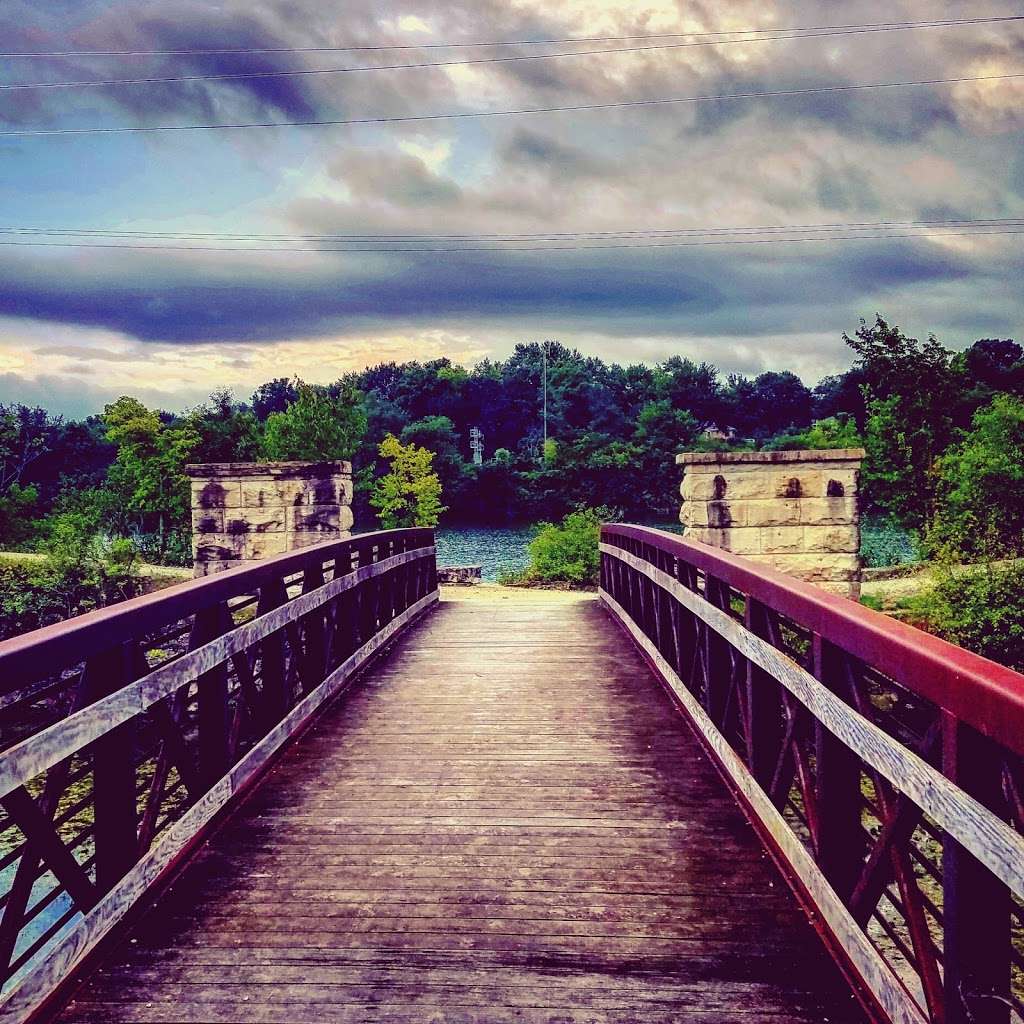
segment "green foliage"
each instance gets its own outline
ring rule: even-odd
[[[729,386],[724,395],[724,414],[719,420],[719,427],[732,426],[742,437],[762,440],[791,428],[805,428],[811,423],[812,393],[796,375],[789,371],[779,372],[770,371],[761,374],[752,380],[736,375],[729,377]]]
[[[295,386],[297,396],[284,411],[272,412],[267,419],[260,448],[262,459],[269,461],[321,461],[351,459],[366,429],[367,423],[362,396],[354,387],[346,386],[335,396],[325,388],[307,385],[296,379]]]
[[[92,517],[78,512],[64,512],[51,517],[46,523],[43,558],[22,557],[0,560],[0,639],[26,632],[134,596],[140,589],[136,547],[127,539],[105,539],[97,531]]]
[[[889,517],[868,515],[861,518],[861,555],[864,565],[868,567],[886,567],[922,561],[918,537],[901,526]]]
[[[815,421],[808,430],[800,432],[787,432],[776,436],[763,446],[765,450],[826,450],[859,448],[863,447],[863,440],[851,418],[844,416],[837,416]]]
[[[868,453],[863,475],[864,495],[910,530],[928,529],[934,516],[937,479],[935,463],[954,438],[954,414],[959,384],[950,353],[933,336],[923,343],[904,334],[878,316],[872,327],[863,322],[853,338],[843,335],[846,342],[858,355],[857,369],[862,374],[867,410],[864,447]]]
[[[523,572],[501,578],[503,583],[564,583],[576,587],[597,586],[600,568],[599,540],[601,523],[615,517],[609,509],[579,509],[569,514],[558,524],[544,523],[539,525],[535,536],[528,546],[529,565]]]
[[[956,644],[1020,671],[1024,671],[1024,561],[1008,564],[989,564],[983,567],[963,568],[947,565],[940,569],[933,586],[909,603],[911,615],[920,625]]]
[[[255,460],[258,454],[260,440],[258,423],[255,415],[247,408],[234,402],[230,390],[222,389],[213,393],[207,403],[193,410],[189,416],[189,422],[200,440],[191,455],[192,460],[199,463],[234,462],[247,462]]]
[[[927,541],[933,550],[947,548],[957,555],[1000,557],[1024,554],[1024,400],[1008,394],[1000,394],[989,405],[975,412],[971,429],[938,460],[938,511]]]
[[[200,441],[199,435],[189,420],[166,425],[158,413],[148,410],[134,398],[122,397],[103,411],[108,439],[117,445],[117,455],[108,473],[108,485],[124,509],[135,513],[138,532],[155,534],[155,559],[162,561],[167,551],[170,534],[187,523],[190,512],[190,482],[183,470]]]
[[[38,502],[38,492],[35,487],[26,487],[13,482],[4,494],[0,495],[0,546],[7,549],[16,549],[32,539],[36,533],[36,527],[32,519]]]
[[[24,482],[26,472],[48,449],[61,423],[60,418],[51,418],[44,408],[31,408],[21,404],[0,405],[0,546],[9,547],[23,543],[34,535],[31,518],[39,497],[37,488]]]
[[[415,444],[403,445],[394,435],[388,435],[379,445],[379,455],[390,460],[390,471],[375,481],[369,503],[376,509],[381,529],[392,529],[410,527],[435,527],[445,510],[440,501],[442,490],[441,482],[433,467],[434,453]]]
[[[264,423],[272,413],[284,412],[299,396],[297,382],[285,377],[280,377],[259,386],[252,396],[251,403],[253,412],[256,418],[260,423]]]

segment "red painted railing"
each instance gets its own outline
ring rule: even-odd
[[[661,531],[613,524],[602,529],[601,598],[637,642],[692,721],[870,1006],[881,1019],[917,1024],[1008,1024],[1024,1013],[1024,676],[899,622],[750,561]]]
[[[117,921],[154,885],[326,700],[336,694],[373,653],[438,598],[433,532],[414,529],[377,533],[319,545],[190,582],[0,643],[0,983],[0,1021],[20,1021],[38,1007]]]

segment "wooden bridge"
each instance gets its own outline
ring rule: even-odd
[[[654,530],[610,525],[602,531],[602,581],[598,597],[553,594],[439,602],[431,531],[391,531],[318,546],[180,586],[0,644],[0,907],[0,1017],[78,1022],[558,1022],[562,1024],[893,1021],[902,1024],[1008,1024],[1024,1014],[1024,677],[850,603],[731,555]]]

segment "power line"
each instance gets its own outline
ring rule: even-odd
[[[705,102],[794,97],[822,94],[837,94],[878,89],[895,89],[1017,79],[1024,78],[1024,73],[898,82],[859,84],[772,91],[674,97],[557,106],[377,117],[267,122],[243,122],[220,124],[97,127],[52,129],[25,129],[0,131],[0,138],[160,133],[165,132],[210,131],[296,127],[354,126],[372,124],[388,124],[568,112],[577,112]]]
[[[915,22],[898,22],[839,25],[792,26],[779,28],[755,28],[697,32],[675,32],[579,37],[424,43],[328,45],[285,47],[247,47],[204,49],[16,51],[0,52],[1,58],[109,57],[231,55],[332,52],[358,52],[441,49],[504,46],[549,45],[580,43],[615,42],[652,39],[688,38],[692,39],[743,34],[752,35],[785,32],[809,32],[868,28],[893,31],[923,28],[980,25],[1024,20],[1024,15],[959,19],[950,19]]]
[[[791,31],[787,34],[753,36],[748,38],[694,41],[568,51],[554,53],[524,54],[451,60],[326,68],[275,70],[177,76],[156,76],[118,79],[0,84],[0,91],[55,90],[162,84],[177,84],[274,78],[319,76],[400,70],[425,69],[547,60],[596,55],[608,55],[700,47],[836,37],[923,28],[948,27],[951,23],[916,23],[898,27],[869,25],[824,31]]]
[[[371,243],[379,242],[472,241],[502,242],[537,241],[665,238],[695,236],[762,234],[791,234],[797,232],[873,231],[903,228],[967,227],[990,228],[1024,225],[1023,217],[995,218],[850,222],[825,222],[782,225],[755,225],[673,228],[633,228],[613,230],[583,230],[555,232],[430,234],[426,233],[408,234],[311,234],[162,231],[103,228],[42,228],[18,226],[0,227],[0,235],[43,237],[158,240],[171,241],[207,240],[220,241],[315,242],[341,241]]]
[[[687,248],[692,247],[899,239],[922,239],[969,236],[1024,235],[1024,227],[1014,229],[946,231],[942,232],[830,234],[821,233],[809,236],[760,238],[756,237],[703,239],[695,241],[622,242],[587,245],[562,245],[427,247],[414,248],[398,247],[353,248],[343,247],[224,246],[82,242],[29,241],[0,240],[0,246],[75,249],[107,249],[131,251],[166,251],[220,253],[287,253],[407,254],[470,253],[487,252],[496,253],[590,251],[617,249]]]

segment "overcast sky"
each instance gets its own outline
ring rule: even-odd
[[[840,335],[878,311],[914,334],[933,332],[952,348],[989,336],[1022,338],[1022,235],[534,252],[395,254],[140,251],[0,246],[0,401],[40,402],[67,414],[90,413],[124,392],[177,411],[223,385],[245,399],[258,382],[284,374],[322,382],[376,361],[446,355],[462,363],[504,355],[518,341],[551,337],[611,360],[652,362],[678,353],[712,361],[725,371],[796,370],[809,383],[849,364]],[[1023,78],[923,88],[381,125],[0,139],[0,227],[268,234],[504,234],[1024,217]],[[0,93],[3,129],[338,119],[574,104],[1024,72],[1024,22],[364,73]],[[543,39],[1015,15],[1013,4],[898,0],[836,3],[758,0],[444,0],[386,4],[373,0],[119,0],[7,0],[0,9],[2,50],[177,50]],[[0,80],[6,84],[301,69],[562,51],[542,48],[6,60]]]

